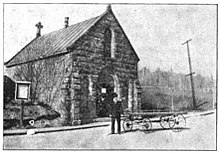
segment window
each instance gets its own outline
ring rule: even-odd
[[[116,39],[115,34],[116,34],[114,30],[112,30],[112,34],[111,45],[111,57],[114,58],[115,58],[116,42],[115,44],[116,41],[115,40],[115,37]]]
[[[110,29],[106,29],[104,35],[104,58],[108,58],[111,57],[111,43],[112,37],[111,30]]]

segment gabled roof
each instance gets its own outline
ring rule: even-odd
[[[112,9],[108,9],[101,15],[84,21],[56,31],[46,34],[43,35],[34,39],[29,43],[26,46],[7,62],[5,63],[6,67],[11,67],[29,62],[47,58],[58,55],[68,53],[67,47],[69,47],[72,45],[80,38],[94,25],[104,16]],[[135,56],[136,54],[138,61],[139,59],[135,51],[134,50]],[[132,48],[133,48],[129,40],[128,40]]]
[[[79,39],[85,33],[100,19],[108,12],[106,12],[101,15],[84,21],[56,31],[46,34],[43,35],[34,39],[29,43],[26,46],[7,62],[5,63],[6,67],[10,67],[21,64],[26,63],[37,60],[61,54],[67,52],[67,47],[71,46],[71,45]],[[27,57],[29,58],[24,58]]]

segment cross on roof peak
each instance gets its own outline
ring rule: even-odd
[[[37,30],[36,37],[40,37],[41,35],[41,29],[43,28],[43,24],[42,26],[41,22],[39,22],[35,25],[37,28]]]

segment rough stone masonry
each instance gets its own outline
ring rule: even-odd
[[[113,13],[111,6],[108,6],[105,12],[101,15],[79,23],[70,26],[65,24],[65,28],[43,35],[37,33],[37,37],[28,44],[10,60],[4,64],[11,73],[12,78],[19,81],[23,80],[31,82],[31,101],[39,101],[47,103],[54,109],[62,115],[50,123],[54,126],[75,125],[93,122],[94,118],[101,117],[100,112],[110,100],[109,99],[104,103],[100,103],[103,90],[105,88],[105,94],[109,94],[115,91],[123,101],[123,109],[136,111],[141,109],[140,98],[141,91],[138,79],[138,63],[139,59],[124,31]]]

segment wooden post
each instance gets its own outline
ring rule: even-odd
[[[189,48],[189,42],[192,40],[190,39],[185,42],[181,44],[183,45],[186,44],[187,46],[188,57],[189,67],[190,72],[189,76],[190,74],[191,84],[192,92],[193,104],[193,108],[196,108],[196,106],[195,93],[194,88],[193,75],[194,73],[192,71],[191,60]]]
[[[23,128],[24,124],[23,126],[23,114],[24,106],[24,102],[25,101],[21,100],[20,105],[20,128]]]

